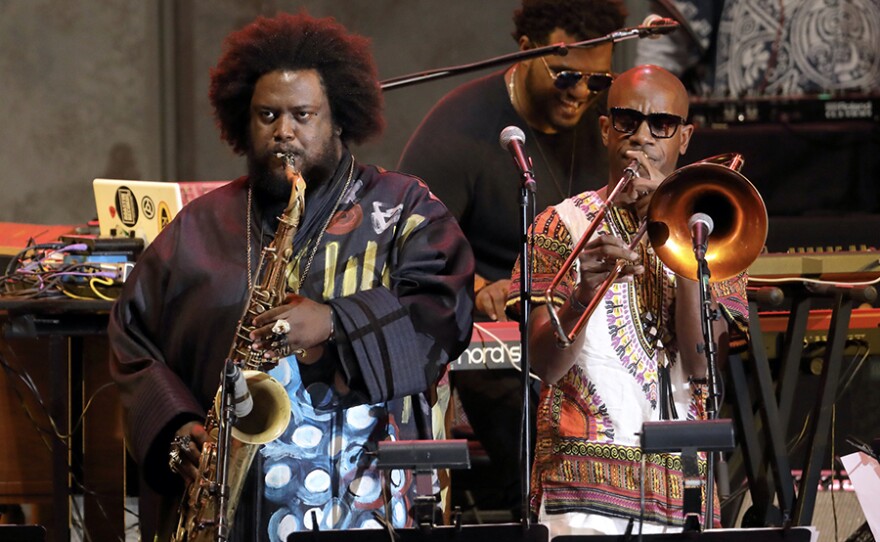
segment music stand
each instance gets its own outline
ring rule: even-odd
[[[47,533],[44,527],[37,525],[0,525],[0,540],[10,542],[45,542]]]
[[[814,533],[813,529],[806,527],[797,527],[793,528],[717,529],[699,532],[695,531],[688,531],[680,533],[648,534],[639,536],[613,535],[565,535],[553,537],[552,542],[630,542],[637,538],[645,542],[810,542]]]
[[[702,481],[699,474],[697,451],[709,453],[733,451],[735,445],[735,441],[732,421],[727,419],[644,422],[640,435],[642,453],[676,452],[681,453],[681,458],[684,493],[683,501],[685,522],[684,529],[686,531],[700,531],[701,491]],[[707,501],[705,522],[708,530],[712,524],[712,507],[708,504],[713,500],[712,487],[707,478]],[[713,473],[709,470],[706,477],[711,477]]]
[[[377,466],[381,469],[409,469],[415,472],[417,491],[415,507],[415,518],[419,527],[398,529],[358,529],[356,533],[357,542],[484,542],[488,540],[503,540],[507,542],[549,542],[549,533],[546,526],[532,524],[526,527],[518,523],[483,525],[434,526],[433,521],[433,511],[436,500],[431,493],[431,472],[438,468],[471,468],[466,439],[454,440],[380,441],[377,453]],[[315,530],[291,533],[287,538],[287,542],[351,542],[353,530],[331,530],[321,531]]]
[[[416,485],[416,494],[414,506],[414,512],[417,523],[423,529],[434,528],[437,498],[433,493],[432,480],[433,471],[439,468],[470,469],[470,459],[466,439],[455,439],[453,440],[429,440],[383,441],[378,442],[377,467],[383,470],[404,469],[413,471]]]
[[[392,534],[383,529],[362,529],[355,531],[346,530],[306,531],[291,533],[287,538],[287,542],[350,542],[355,539],[359,542],[482,542],[493,541],[516,542],[549,542],[549,533],[546,526],[533,523],[526,528],[518,523],[508,524],[468,525],[434,527],[429,530],[414,528],[395,529]],[[808,542],[798,540],[790,542]]]

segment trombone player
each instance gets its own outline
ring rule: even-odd
[[[705,417],[707,361],[697,348],[703,341],[698,282],[675,275],[657,256],[647,241],[632,242],[645,218],[653,192],[675,169],[679,156],[686,152],[694,128],[687,123],[688,95],[678,78],[662,68],[646,65],[633,68],[618,76],[609,90],[607,115],[600,117],[601,134],[609,159],[608,186],[597,191],[582,193],[545,210],[537,218],[531,230],[535,246],[531,289],[535,305],[529,316],[529,352],[532,369],[544,382],[537,414],[537,442],[532,479],[531,508],[554,536],[569,534],[621,534],[640,516],[640,449],[637,435],[643,422],[664,419],[699,419]],[[681,466],[676,455],[652,454],[645,458],[644,533],[679,532],[684,522]],[[745,338],[746,301],[744,272],[732,279],[712,284],[712,304],[722,315],[711,324],[720,360],[733,340]],[[570,330],[596,295],[597,306],[583,329],[567,348],[561,345],[545,304],[547,298],[555,306],[563,328]],[[602,213],[593,237],[584,246],[571,270],[563,271],[564,263],[593,219]],[[555,295],[540,295],[559,272],[563,277]],[[519,292],[520,269],[517,262],[510,291]],[[619,182],[628,182],[612,201],[605,201]],[[603,284],[614,269],[620,269],[616,280]]]

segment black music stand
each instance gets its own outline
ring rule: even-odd
[[[684,531],[700,531],[700,515],[702,507],[701,488],[703,484],[699,474],[697,451],[702,451],[708,454],[731,451],[735,446],[733,423],[728,419],[711,419],[709,420],[644,422],[640,435],[640,443],[643,453],[672,452],[681,453],[684,494],[684,509],[685,523]],[[707,501],[705,524],[712,526],[712,507],[708,504],[712,497],[712,485],[706,482]],[[712,472],[707,469],[707,476],[712,476]]]
[[[0,540],[7,542],[46,542],[46,529],[38,525],[0,525]]]
[[[308,531],[292,533],[287,537],[287,542],[350,542],[355,539],[359,542],[485,542],[489,541],[508,542],[549,542],[549,533],[547,527],[533,523],[526,527],[518,523],[502,524],[435,527],[429,530],[407,528],[394,530],[393,534],[383,529],[363,529],[355,531],[346,530]],[[808,542],[799,540],[790,542]]]
[[[470,459],[466,439],[447,440],[382,441],[378,443],[377,460],[377,467],[382,470],[405,469],[413,471],[417,490],[414,506],[414,513],[417,524],[424,530],[433,528],[436,520],[438,498],[433,494],[432,481],[433,470],[440,468],[470,469]]]
[[[636,540],[647,542],[810,542],[813,532],[810,528],[804,527],[796,528],[722,529],[707,530],[699,532],[695,531],[676,533],[637,535],[566,535],[553,537],[552,542],[629,542]]]
[[[453,440],[419,441],[381,441],[377,453],[377,466],[381,469],[409,469],[415,471],[418,494],[415,509],[416,528],[391,529],[328,530],[324,531],[314,530],[291,533],[287,538],[287,542],[350,542],[355,531],[358,542],[485,542],[489,540],[502,540],[506,542],[549,542],[549,532],[545,526],[532,524],[527,526],[517,523],[485,525],[462,525],[458,522],[453,526],[435,526],[433,522],[433,510],[437,501],[430,493],[430,475],[432,470],[438,468],[471,468],[466,439]]]

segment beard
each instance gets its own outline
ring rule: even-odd
[[[269,156],[256,156],[252,149],[247,156],[247,167],[249,176],[253,184],[255,194],[262,202],[286,201],[290,198],[292,187],[281,169],[272,166],[275,159]]]
[[[247,154],[247,165],[248,173],[253,182],[255,194],[264,202],[271,202],[276,201],[285,202],[289,200],[292,190],[291,184],[284,173],[283,169],[279,167],[279,161],[274,152],[257,153],[252,147]],[[300,152],[294,153],[294,162],[307,184],[314,187],[324,185],[329,182],[337,167],[341,156],[341,148],[331,143],[322,148],[320,153],[306,161]]]

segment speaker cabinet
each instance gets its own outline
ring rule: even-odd
[[[46,542],[46,531],[44,527],[37,525],[0,525],[0,541],[7,542]]]
[[[818,542],[836,542],[846,540],[865,523],[866,518],[854,491],[848,490],[839,490],[831,491],[825,490],[817,493],[813,516],[813,525],[819,530],[819,537]],[[744,498],[736,524],[740,526],[742,522],[742,516],[752,503],[750,496],[747,494]],[[837,524],[837,536],[835,536],[835,515]]]

